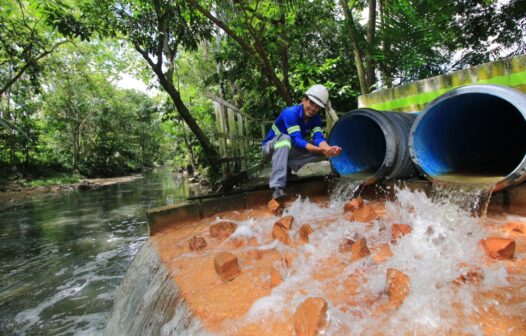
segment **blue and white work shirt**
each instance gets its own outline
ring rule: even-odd
[[[304,118],[303,104],[302,106],[301,104],[285,108],[281,113],[272,126],[262,144],[264,144],[278,135],[283,134],[287,134],[291,137],[292,145],[299,148],[305,149],[308,143],[304,138],[312,138],[312,143],[317,146],[326,139],[323,134],[321,116],[317,114],[310,118],[309,117],[305,123]],[[287,146],[290,148],[291,144],[287,140],[283,140],[273,145],[276,149],[280,147]]]

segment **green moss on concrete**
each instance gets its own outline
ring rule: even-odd
[[[387,111],[399,111],[406,112],[419,111],[423,110],[426,105],[441,95],[451,90],[461,86],[472,84],[493,84],[509,86],[526,93],[526,55],[522,55],[516,57],[482,65],[445,75],[435,77],[415,82],[410,84],[365,95],[359,97],[359,107],[365,107]]]

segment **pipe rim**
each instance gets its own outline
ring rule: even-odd
[[[497,97],[506,101],[520,112],[526,123],[526,95],[518,90],[502,85],[488,84],[465,85],[454,89],[438,97],[426,106],[424,110],[417,117],[411,127],[409,134],[409,150],[411,159],[419,171],[430,181],[442,181],[429,174],[423,169],[419,163],[414,145],[414,136],[416,131],[419,126],[421,121],[427,113],[438,105],[451,98],[467,94],[487,94]],[[510,186],[526,180],[526,152],[521,161],[514,170],[509,173],[500,181],[496,183],[492,191],[496,191],[504,189]]]
[[[379,168],[363,182],[363,185],[371,185],[386,177],[396,161],[396,155],[387,156],[388,151],[396,153],[396,142],[394,141],[396,137],[389,137],[388,132],[394,133],[396,131],[390,128],[390,122],[383,114],[376,110],[368,108],[359,108],[348,112],[341,118],[338,121],[333,127],[328,138],[329,143],[331,143],[331,137],[338,123],[343,124],[344,121],[350,118],[357,117],[365,117],[374,122],[382,132],[385,143],[385,153],[384,158]],[[348,179],[352,179],[352,175],[341,175],[334,167],[331,159],[331,168],[335,171],[343,178]],[[380,120],[387,120],[387,122],[381,123]]]

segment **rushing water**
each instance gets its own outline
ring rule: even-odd
[[[483,217],[486,215],[487,210],[495,184],[493,183],[465,184],[438,182],[434,182],[432,186],[432,197],[435,202],[445,204],[445,205],[452,204],[476,216]]]
[[[477,286],[453,287],[451,283],[473,265],[478,265],[485,276],[482,286],[485,291],[508,284],[506,279],[507,273],[502,264],[483,265],[483,254],[478,242],[488,234],[475,217],[456,205],[434,201],[423,193],[396,189],[396,201],[386,203],[385,215],[369,227],[350,221],[341,215],[341,208],[324,207],[310,201],[298,199],[285,210],[285,215],[292,215],[295,219],[295,227],[290,235],[295,236],[298,227],[307,222],[315,229],[308,243],[295,248],[293,252],[298,254],[290,269],[286,269],[284,281],[267,296],[254,303],[246,317],[246,321],[271,321],[287,314],[292,315],[296,306],[307,297],[322,296],[329,301],[329,324],[325,335],[344,335],[349,334],[358,335],[447,334],[444,329],[462,330],[469,334],[481,334],[482,328],[471,319],[479,314],[478,308],[487,309],[496,303],[488,299],[484,301],[477,307],[474,301]],[[385,275],[388,268],[398,269],[410,277],[411,291],[401,309],[387,313],[375,313],[380,301],[374,301],[385,293]],[[383,244],[390,244],[393,256],[384,263],[378,265],[369,257],[356,262],[349,261],[348,257],[338,252],[338,247],[344,237],[354,239],[365,237],[368,245],[373,248]],[[239,232],[253,232],[259,241],[265,240],[276,218],[265,219],[256,221],[250,220],[238,223],[239,227],[234,236]],[[406,223],[412,227],[412,234],[402,237],[397,244],[389,243],[391,227],[394,223]],[[345,290],[346,281],[356,274],[363,274],[364,282],[354,294]],[[333,273],[323,268],[335,259],[345,268]],[[275,246],[284,255],[290,250],[289,246],[279,244]],[[345,298],[350,295],[355,295],[350,306]],[[340,289],[342,293],[336,294],[330,292]]]
[[[176,179],[169,170],[158,170],[132,182],[104,187],[96,190],[49,194],[31,197],[14,206],[0,205],[0,335],[93,335],[100,334],[105,325],[111,311],[115,293],[133,256],[147,238],[146,209],[173,203],[188,196],[188,185],[184,179]]]
[[[341,208],[346,201],[358,196],[361,191],[365,180],[357,179],[353,179],[341,178],[336,184],[330,195],[329,205],[333,208]]]
[[[271,231],[278,217],[251,215],[251,209],[244,214],[236,211],[209,220],[186,234],[208,233],[210,223],[226,220],[235,222],[239,227],[226,241],[209,240],[206,249],[199,253],[186,253],[181,243],[175,244],[169,233],[156,237],[159,245],[166,238],[164,247],[178,249],[185,253],[172,255],[166,272],[161,272],[160,260],[151,250],[143,249],[125,281],[124,295],[117,297],[117,309],[107,334],[145,335],[144,330],[156,329],[160,335],[208,335],[208,327],[219,335],[233,335],[255,323],[264,324],[263,329],[283,326],[292,319],[298,305],[308,297],[323,297],[328,303],[328,321],[323,335],[400,335],[404,334],[425,335],[467,334],[472,335],[523,335],[523,313],[526,309],[524,272],[508,273],[505,262],[499,261],[488,263],[480,246],[480,240],[495,234],[490,227],[466,209],[441,198],[439,194],[429,197],[422,192],[395,188],[395,199],[387,202],[367,201],[381,217],[367,225],[352,220],[338,207],[300,197],[288,204],[283,214],[293,216],[295,222],[288,235],[296,242],[302,224],[309,224],[313,230],[308,243],[287,245],[271,239]],[[276,268],[283,278],[280,284],[254,301],[244,316],[232,318],[229,314],[231,305],[244,305],[244,295],[233,295],[231,299],[216,301],[222,286],[229,293],[238,293],[236,286],[257,290],[266,286],[270,265]],[[226,250],[239,256],[243,275],[226,285],[207,275],[215,271],[201,267],[210,256]],[[410,280],[410,290],[402,305],[394,310],[385,310],[382,305],[386,302],[386,273],[391,267],[406,274]],[[343,240],[365,238],[372,255],[355,260],[339,249]],[[341,202],[355,195],[360,185],[347,182],[337,187],[338,195],[332,194],[330,202]],[[391,235],[393,224],[409,224],[413,231],[393,242]],[[275,252],[282,256],[275,259],[250,257],[253,250]],[[457,282],[471,270],[480,275],[479,282]],[[382,261],[376,258],[381,246],[387,246],[392,254]],[[205,327],[200,329],[200,320],[189,316],[185,306],[188,301]],[[481,204],[475,192],[464,199],[468,204]],[[232,242],[239,238],[256,242],[239,246]],[[181,233],[178,242],[186,242],[188,237]],[[186,294],[181,301],[178,284]],[[221,320],[219,327],[214,325],[215,320]],[[291,256],[289,263],[283,256]],[[517,255],[517,262],[524,258]]]

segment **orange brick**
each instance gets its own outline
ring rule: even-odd
[[[289,230],[292,228],[294,220],[294,217],[289,215],[290,216],[285,216],[280,218],[275,224],[280,226],[287,230]]]
[[[379,216],[378,215],[370,205],[364,205],[363,207],[353,212],[348,216],[346,218],[351,221],[355,221],[359,222],[368,223],[374,220],[379,218]]]
[[[220,277],[224,281],[228,281],[232,280],[240,274],[240,268],[238,262],[238,258],[234,254],[227,252],[222,252],[215,256],[214,261],[214,266],[215,270]]]
[[[218,223],[211,225],[209,230],[212,237],[220,239],[225,239],[229,237],[237,228],[237,225],[234,223],[226,221],[223,221]]]
[[[304,225],[300,227],[299,233],[300,241],[306,243],[310,242],[309,241],[309,237],[313,232],[313,230],[310,225],[306,224],[304,224]]]
[[[360,209],[364,206],[364,202],[362,198],[360,197],[356,198],[351,199],[353,200],[347,201],[344,205],[344,212],[350,211],[354,211]]]
[[[382,244],[376,251],[376,252],[373,257],[372,257],[375,262],[380,264],[384,262],[392,256],[393,254],[388,245],[389,244]]]
[[[192,251],[197,251],[203,249],[207,246],[207,242],[206,241],[203,237],[197,236],[193,236],[189,241],[189,246]]]
[[[406,224],[394,224],[392,225],[391,238],[391,243],[395,244],[397,240],[401,237],[412,232],[412,227]]]
[[[280,226],[276,224],[273,227],[272,233],[272,237],[273,239],[277,239],[283,243],[288,245],[289,243],[290,245],[290,239],[287,230]]]
[[[480,242],[485,251],[490,258],[497,259],[513,259],[515,250],[515,241],[511,239],[494,237],[491,237],[480,241]]]
[[[316,297],[312,298],[309,298],[299,305],[296,311],[295,316],[294,327],[296,332],[296,336],[315,336],[326,324],[326,316],[328,305],[324,299],[320,297]]]
[[[393,268],[388,268],[386,277],[387,283],[387,291],[389,303],[397,307],[402,304],[409,293],[410,289],[410,280],[408,276],[404,273]]]
[[[271,214],[276,215],[281,214],[284,208],[284,205],[282,201],[279,201],[275,199],[271,199],[268,203],[268,207]]]
[[[365,238],[361,238],[354,243],[351,248],[352,254],[351,261],[355,261],[367,256],[370,255],[370,252],[367,245],[366,240]]]

